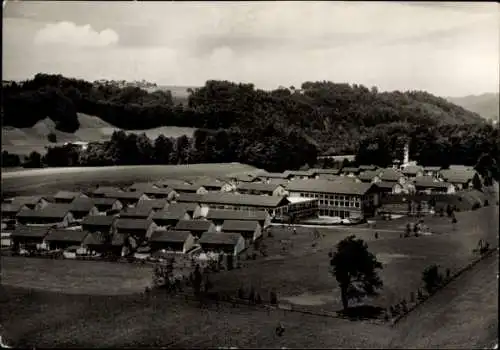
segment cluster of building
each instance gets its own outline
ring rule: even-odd
[[[263,231],[273,222],[296,222],[302,219],[326,216],[360,220],[374,215],[382,197],[390,193],[450,193],[474,187],[479,178],[473,169],[459,166],[444,170],[436,167],[424,167],[409,165],[399,168],[379,168],[371,165],[338,169],[312,169],[305,171],[286,171],[282,173],[263,173],[216,178],[202,178],[192,182],[175,179],[166,179],[152,183],[135,183],[127,188],[105,187],[100,186],[87,192],[75,192],[61,191],[50,197],[42,196],[18,197],[2,202],[2,217],[3,233],[2,244],[11,244],[15,250],[22,248],[54,250],[59,249],[73,249],[87,252],[110,253],[123,256],[135,251],[150,251],[167,250],[185,253],[196,247],[206,251],[223,251],[236,256],[263,236]]]

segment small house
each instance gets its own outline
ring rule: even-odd
[[[192,218],[185,209],[181,208],[175,209],[177,208],[169,208],[166,210],[159,211],[153,214],[152,219],[155,224],[159,227],[164,227],[166,228],[171,227],[175,227],[180,220],[188,220]]]
[[[87,198],[88,196],[80,192],[63,191],[59,191],[53,196],[54,202],[55,203],[64,203],[68,204],[73,202],[75,199],[80,198]]]
[[[222,232],[232,232],[241,234],[247,242],[253,242],[261,238],[262,238],[262,229],[260,225],[257,221],[230,220],[225,220],[222,226]]]
[[[172,184],[172,185],[168,187],[171,188],[177,193],[180,195],[185,193],[190,194],[204,194],[209,192],[202,186],[194,184]]]
[[[75,220],[80,220],[86,216],[91,215],[98,215],[99,212],[92,198],[84,197],[78,197],[73,200],[70,204],[70,212],[72,213]]]
[[[170,187],[181,184],[190,184],[189,182],[184,180],[178,179],[164,179],[154,183],[157,187],[161,188],[165,188]]]
[[[50,203],[43,208],[34,210],[30,209],[21,210],[16,217],[19,223],[26,225],[44,225],[60,227],[67,227],[76,222],[76,221],[73,215],[70,211],[70,204],[62,204]]]
[[[2,203],[1,206],[1,210],[2,222],[5,222],[10,220],[14,220],[16,219],[16,215],[23,209],[28,209],[28,207],[24,205],[16,204],[16,205],[9,203]]]
[[[195,181],[194,185],[205,188],[208,192],[230,192],[233,190],[233,186],[227,181],[222,181],[218,179],[204,178],[202,178]]]
[[[76,230],[51,230],[45,238],[50,250],[65,249],[75,246],[78,247],[82,247],[85,239],[88,234],[88,231]]]
[[[314,177],[313,176],[309,171],[297,170],[288,170],[283,173],[291,180],[302,179],[311,179]]]
[[[417,193],[423,193],[427,194],[438,193],[444,193],[448,194],[455,193],[455,187],[453,184],[442,181],[440,181],[435,178],[431,176],[421,176],[415,178],[413,182],[415,189]]]
[[[292,175],[288,173],[277,173],[269,172],[271,173],[266,173],[258,176],[259,180],[263,181],[265,183],[271,183],[272,180],[280,180],[285,182],[286,184],[292,177]]]
[[[413,178],[424,175],[424,168],[420,166],[416,165],[409,165],[405,167],[404,167],[402,171],[403,175],[404,175],[409,178]]]
[[[205,220],[179,220],[175,227],[175,230],[182,231],[189,231],[192,235],[196,237],[200,237],[204,232],[215,232],[215,225],[211,221]]]
[[[280,185],[261,183],[240,183],[236,188],[236,192],[242,194],[253,194],[257,195],[278,196],[286,196],[286,191],[284,187]]]
[[[137,209],[144,210],[148,209],[152,210],[156,212],[157,211],[166,210],[164,209],[168,208],[168,203],[166,199],[150,199],[148,200],[142,200],[137,203],[136,208]]]
[[[367,183],[371,183],[375,182],[375,179],[379,176],[380,172],[376,170],[367,170],[362,172],[356,177],[362,182]]]
[[[118,218],[116,222],[116,232],[119,234],[132,236],[135,238],[145,239],[150,237],[152,233],[157,227],[155,223],[151,220],[145,219],[119,218]]]
[[[245,240],[242,235],[237,233],[209,232],[205,232],[201,237],[198,242],[202,248],[206,252],[223,252],[231,255],[236,257],[245,250]]]
[[[85,238],[83,242],[83,246],[87,248],[88,251],[92,254],[97,253],[101,254],[105,254],[112,250],[112,246],[111,244],[113,236],[105,233],[99,232],[89,232]]]
[[[425,166],[424,169],[424,175],[427,176],[438,177],[439,173],[441,169],[441,166]]]
[[[400,184],[400,185],[404,185],[406,181],[405,176],[399,171],[395,169],[391,168],[386,168],[382,170],[380,175],[378,176],[379,180],[374,182],[396,182]]]
[[[21,248],[28,250],[34,250],[43,249],[45,245],[44,242],[45,237],[48,235],[50,228],[46,227],[19,226],[18,226],[12,233],[10,237],[11,239],[14,250],[17,251]]]
[[[361,171],[359,167],[344,167],[343,169],[342,167],[341,173],[342,175],[347,176],[353,177],[359,175]]]
[[[460,169],[446,169],[440,171],[439,174],[440,178],[446,182],[453,184],[457,190],[472,189],[481,189],[482,186],[480,178],[476,170]]]
[[[378,167],[375,165],[359,165],[360,172],[371,171],[376,171]]]
[[[141,219],[148,220],[146,219],[151,219],[153,215],[155,212],[151,207],[141,206],[143,207],[123,208],[119,215],[120,218]]]
[[[263,210],[259,211],[227,210],[217,209],[210,209],[207,214],[206,218],[214,223],[217,231],[221,231],[223,223],[227,220],[250,221],[257,221],[260,225],[262,229],[267,228],[271,222],[271,218],[267,211]]]
[[[112,194],[118,192],[124,192],[121,188],[108,186],[98,186],[95,190],[91,192],[91,197],[109,197],[108,194]]]
[[[83,230],[93,233],[94,232],[99,232],[108,234],[112,234],[114,231],[114,225],[117,219],[118,218],[114,216],[92,215],[91,216],[87,216],[83,219],[81,224]]]
[[[40,209],[44,207],[49,204],[49,202],[46,198],[39,196],[20,196],[13,198],[10,204],[21,207],[25,206],[30,209]]]
[[[175,199],[178,195],[178,194],[174,189],[167,187],[169,188],[153,188],[145,190],[144,189],[144,194],[148,196],[149,198],[154,199],[163,199],[169,201],[169,202],[175,200]]]
[[[398,194],[403,193],[403,186],[397,182],[396,182],[380,181],[382,182],[377,182],[375,185],[378,190],[380,194]]]
[[[195,238],[189,231],[167,230],[156,230],[151,236],[148,242],[150,246],[152,251],[164,250],[185,253],[192,249],[194,245]]]
[[[94,204],[98,211],[98,214],[105,214],[109,213],[118,212],[123,208],[123,204],[117,199],[116,198],[94,197],[96,198],[92,198]]]
[[[150,182],[136,182],[127,188],[128,191],[136,191],[145,193],[148,190],[158,189],[161,188],[154,183]]]

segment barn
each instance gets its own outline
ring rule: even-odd
[[[34,210],[30,209],[21,210],[17,215],[18,222],[24,225],[44,225],[62,227],[67,227],[76,222],[74,217],[70,210],[70,204],[61,204],[49,203],[43,208]]]
[[[70,204],[70,211],[73,215],[76,220],[80,220],[84,217],[88,215],[97,215],[99,211],[95,205],[92,198],[84,197],[78,197],[73,200]]]
[[[83,230],[90,232],[100,232],[110,234],[114,231],[114,224],[117,219],[116,217],[112,216],[94,215],[90,215],[92,216],[87,216],[83,219],[81,224]]]
[[[223,252],[231,255],[236,257],[245,250],[245,240],[241,234],[235,233],[209,232],[205,232],[201,237],[198,242],[201,246],[203,250],[207,252],[210,251],[218,253],[219,252]]]
[[[36,250],[44,247],[44,240],[49,232],[50,228],[46,227],[19,226],[18,226],[12,233],[10,237],[12,241],[14,251],[18,251],[20,247],[29,250]]]
[[[156,225],[152,220],[144,219],[118,218],[116,222],[116,232],[122,235],[133,236],[133,237],[142,239],[149,238],[154,230],[156,230]]]
[[[50,250],[62,249],[66,249],[73,246],[81,247],[86,237],[89,233],[87,231],[77,230],[51,230],[45,238]]]

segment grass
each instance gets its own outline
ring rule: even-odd
[[[224,164],[195,164],[189,165],[131,166],[91,167],[79,168],[53,168],[26,170],[2,174],[2,189],[4,196],[19,195],[25,194],[30,195],[40,194],[47,195],[62,190],[72,190],[93,187],[97,185],[127,185],[137,181],[155,181],[165,178],[185,178],[201,176],[218,176],[256,171],[254,167],[238,163],[228,163]]]
[[[104,121],[97,117],[84,114],[78,112],[78,119],[80,123],[80,128],[74,133],[66,133],[55,129],[55,124],[51,119],[47,118],[38,122],[31,128],[20,128],[6,127],[2,128],[2,149],[14,154],[27,155],[33,151],[44,154],[47,146],[51,146],[56,145],[49,142],[47,137],[50,132],[55,133],[57,138],[57,145],[61,145],[66,142],[83,141],[90,142],[105,141],[109,141],[114,131],[121,130]],[[191,137],[196,129],[185,127],[161,127],[145,130],[126,130],[127,133],[135,133],[139,134],[144,132],[152,141],[162,134],[168,137],[178,137],[184,135]]]

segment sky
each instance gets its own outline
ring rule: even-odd
[[[210,79],[253,83],[257,88],[272,89],[281,86],[299,86],[305,81],[328,81],[376,86],[381,90],[425,90],[441,96],[460,96],[499,91],[500,9],[497,3],[381,2],[181,2],[124,2],[18,1],[8,0],[4,8],[2,45],[3,53],[3,80],[26,80],[40,72],[60,74],[92,81],[97,79],[146,80],[162,85],[200,86]]]

